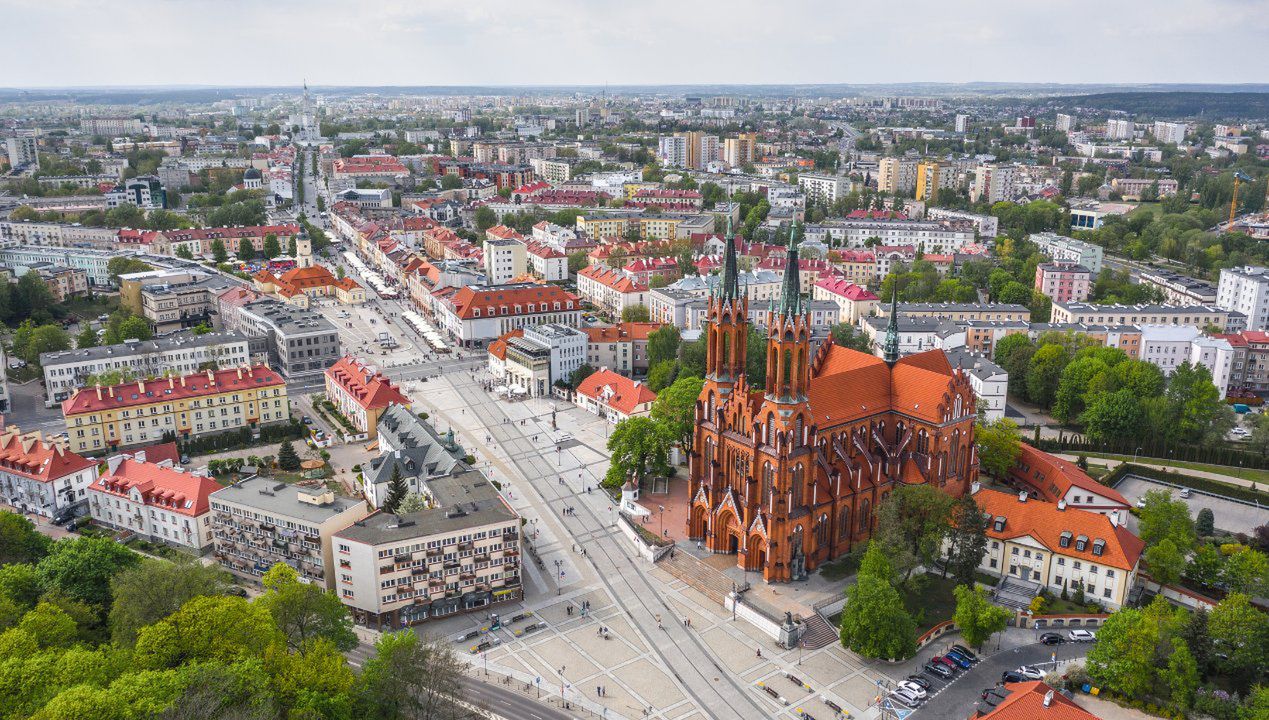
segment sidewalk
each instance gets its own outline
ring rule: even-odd
[[[1128,463],[1168,472],[1177,472],[1181,474],[1204,478],[1244,487],[1250,487],[1258,484],[1252,481],[1237,477],[1213,472],[1153,463],[1145,458],[1134,461],[1088,456],[1091,462],[1096,460],[1096,464],[1105,464],[1109,470],[1113,470],[1123,463]],[[1056,456],[1067,461],[1074,462],[1078,459],[1078,454],[1057,453]]]

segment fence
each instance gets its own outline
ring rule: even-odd
[[[1040,449],[1049,452],[1062,452],[1069,453],[1092,452],[1204,463],[1262,469],[1269,469],[1269,457],[1259,453],[1244,451],[1224,445],[1171,444],[1152,438],[1137,442],[1132,441],[1114,442],[1092,442],[1080,435],[1063,433],[1057,438],[1041,438],[1031,443]]]
[[[938,638],[950,632],[956,631],[959,629],[954,621],[948,620],[940,623],[934,626],[921,635],[917,640],[917,648],[919,649],[924,647]]]
[[[1269,494],[1252,488],[1189,475],[1126,463],[1123,463],[1103,479],[1102,483],[1111,487],[1117,486],[1126,476],[1135,475],[1176,487],[1184,487],[1206,494],[1257,507],[1269,506]]]
[[[1093,614],[1061,614],[1026,616],[1024,613],[1020,615],[1020,627],[1036,629],[1094,627],[1100,627],[1110,615],[1101,612]]]

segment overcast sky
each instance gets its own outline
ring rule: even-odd
[[[303,78],[316,85],[601,84],[971,82],[1268,82],[1269,58],[1263,47],[1269,32],[1269,0],[1060,0],[1054,4],[1003,0],[773,0],[285,0],[0,0],[7,33],[0,47],[0,86],[132,85],[137,84],[295,85]]]

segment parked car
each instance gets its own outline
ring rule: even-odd
[[[1016,668],[1015,672],[1029,680],[1040,680],[1044,678],[1045,674],[1037,668],[1025,665]]]
[[[952,670],[940,663],[930,661],[923,665],[923,670],[929,674],[942,679],[950,679],[954,674]]]
[[[973,664],[965,657],[954,651],[949,651],[943,656],[950,660],[963,669],[969,669]]]
[[[1004,671],[1001,676],[1001,682],[1008,683],[1023,682],[1027,680],[1023,675],[1014,671]]]
[[[944,656],[934,656],[931,661],[940,664],[945,667],[954,672],[958,671],[960,669],[959,665],[950,659]]]
[[[479,631],[475,630],[469,630],[471,631],[461,632],[454,637],[454,641],[462,643],[479,636]]]
[[[915,674],[907,676],[906,680],[913,683],[926,690],[930,690],[931,683],[926,679],[918,675]]]
[[[1069,631],[1068,636],[1071,642],[1094,642],[1097,636],[1091,631],[1078,629]]]
[[[897,683],[897,688],[908,692],[918,699],[925,699],[927,695],[926,689],[914,682],[906,680],[902,680]]]
[[[920,706],[920,701],[913,696],[906,694],[899,690],[893,690],[888,696],[894,701],[909,708],[915,709]]]
[[[226,594],[238,597],[244,598],[248,597],[248,593],[246,589],[237,585],[229,585],[225,590]]]
[[[1187,498],[1191,497],[1192,493],[1191,488],[1183,488],[1178,495],[1182,498]]]
[[[1137,500],[1136,505],[1137,508],[1144,508],[1146,505],[1146,501],[1144,497]]]
[[[961,644],[953,644],[952,649],[965,656],[972,662],[978,662],[979,660],[977,655]]]
[[[303,424],[308,425],[314,424],[312,418],[304,414],[301,419]]]
[[[1039,639],[1042,644],[1049,645],[1056,645],[1066,642],[1066,638],[1059,634],[1054,632],[1048,632],[1041,634]]]

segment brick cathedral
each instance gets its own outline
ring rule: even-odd
[[[709,299],[707,315],[707,373],[696,407],[697,426],[690,461],[691,503],[688,518],[688,536],[704,543],[712,553],[736,554],[739,567],[760,572],[768,582],[798,580],[872,536],[875,508],[897,484],[932,484],[957,497],[967,492],[979,471],[973,432],[977,402],[966,375],[951,367],[942,349],[900,357],[894,300],[882,358],[824,342],[812,354],[809,310],[800,292],[798,250],[791,237],[779,300],[767,309],[766,383],[752,388],[745,377],[749,302],[739,291],[735,244],[729,228],[721,282]]]

